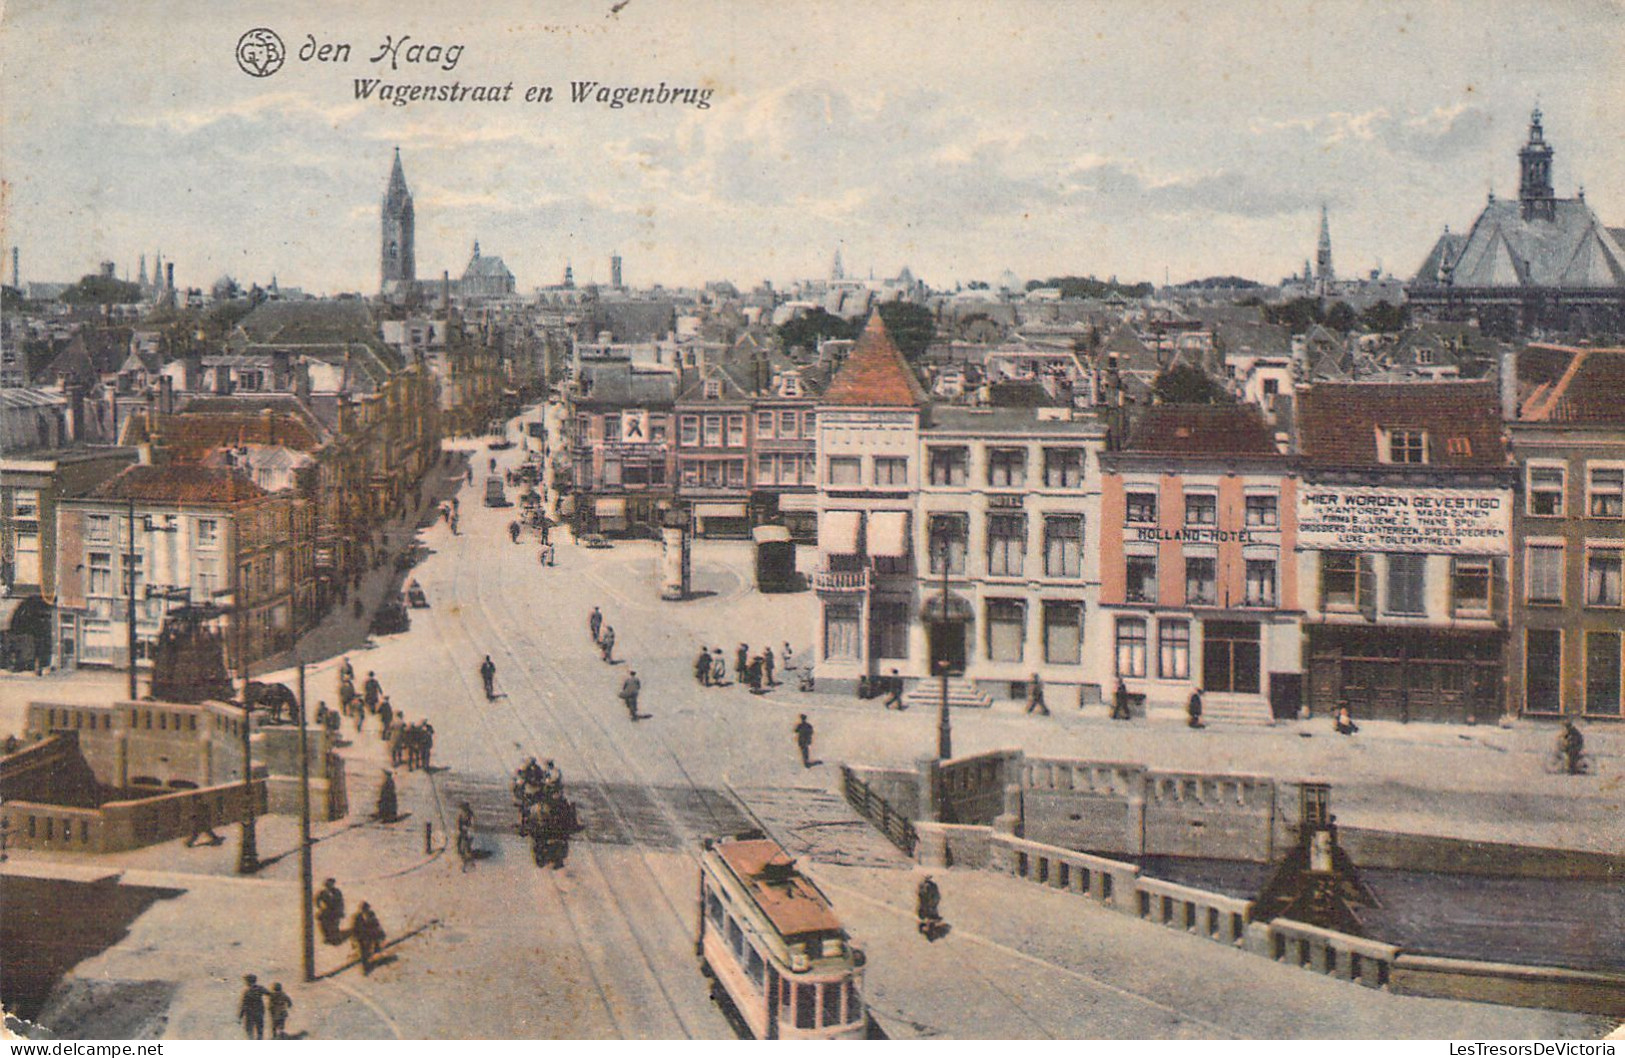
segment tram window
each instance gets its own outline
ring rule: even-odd
[[[713,892],[707,892],[707,907],[708,915],[713,925],[720,929],[723,925],[723,909],[719,897]]]
[[[744,940],[742,932],[736,920],[729,916],[727,923],[726,931],[730,947],[734,950],[736,956],[742,957],[744,948]]]
[[[842,988],[839,982],[829,982],[821,986],[822,998],[822,1016],[821,1023],[825,1026],[837,1025],[842,1023],[841,1014]]]
[[[765,965],[761,956],[753,946],[747,948],[746,969],[749,976],[759,989],[764,984]]]
[[[795,1024],[798,1028],[811,1029],[815,1027],[817,1010],[816,1005],[816,986],[812,984],[796,984]]]
[[[846,1019],[848,1023],[859,1021],[863,1018],[863,1004],[855,979],[848,979],[846,983],[847,1002],[846,1011]]]

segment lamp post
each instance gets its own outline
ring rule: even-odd
[[[235,535],[240,527],[233,525],[234,545],[230,553],[232,584],[230,612],[236,648],[236,661],[241,682],[240,700],[242,708],[240,724],[243,776],[242,816],[240,822],[237,873],[244,875],[256,873],[260,865],[257,854],[256,818],[252,782],[250,676],[246,650],[245,614],[242,603],[242,579],[238,559],[239,541]]]
[[[298,697],[297,704],[299,729],[298,742],[300,761],[300,847],[301,949],[304,980],[308,983],[315,980],[315,951],[313,913],[313,873],[310,816],[310,780],[307,708],[304,661],[298,662]]]
[[[937,758],[944,761],[951,758],[951,724],[949,708],[949,664],[946,656],[939,656],[936,660],[940,681],[940,695],[937,740]],[[939,629],[946,625],[949,611],[949,588],[950,542],[946,532],[940,532],[937,537],[940,548],[941,583]],[[939,654],[945,655],[945,633],[939,630]]]

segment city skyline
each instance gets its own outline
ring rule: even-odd
[[[893,275],[904,266],[938,288],[1016,271],[1022,279],[1084,273],[1158,282],[1232,273],[1272,283],[1313,256],[1322,203],[1329,207],[1338,271],[1346,276],[1377,267],[1408,278],[1444,225],[1468,226],[1490,190],[1511,195],[1529,109],[1544,109],[1559,195],[1582,186],[1606,222],[1625,216],[1625,159],[1610,105],[1618,94],[1607,63],[1625,41],[1625,21],[1614,4],[1577,2],[1532,9],[1496,3],[1397,9],[1361,3],[1281,14],[1265,5],[1192,13],[1174,5],[905,5],[879,13],[836,5],[759,12],[716,6],[672,15],[637,5],[568,4],[541,25],[517,6],[482,9],[480,21],[369,6],[334,14],[299,2],[228,20],[177,4],[147,17],[113,5],[7,7],[5,246],[20,245],[24,279],[73,280],[107,258],[134,276],[139,254],[161,250],[184,285],[206,287],[222,274],[328,292],[376,290],[378,207],[398,145],[417,206],[419,277],[459,274],[475,240],[510,265],[522,291],[558,282],[569,261],[579,282],[607,282],[611,252],[623,255],[631,285],[822,277],[838,244],[850,275]],[[384,104],[352,98],[360,76],[411,84],[550,84],[554,102]],[[570,81],[711,86],[710,107],[619,108],[569,101]],[[285,68],[269,78],[246,77],[232,60],[238,36],[259,24],[278,32],[289,49]],[[464,48],[454,69],[370,63],[384,36]],[[352,44],[349,63],[300,62],[307,32],[316,44]],[[194,46],[172,46],[180,25]]]

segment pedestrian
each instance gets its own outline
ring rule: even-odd
[[[512,543],[517,545],[521,531],[521,526],[518,520],[512,520],[509,526],[509,532]]]
[[[396,786],[392,772],[386,770],[379,791],[376,804],[375,818],[384,823],[393,823],[398,817],[398,803]]]
[[[431,766],[434,732],[432,724],[426,720],[419,725],[419,737],[417,741],[419,767],[426,771],[431,770]]]
[[[589,629],[592,639],[595,644],[599,642],[600,638],[600,634],[603,622],[603,618],[599,607],[594,606],[589,616]]]
[[[494,678],[496,670],[494,663],[487,653],[479,668],[479,672],[483,683],[485,695],[488,701],[494,699]]]
[[[614,664],[613,655],[613,649],[615,642],[615,632],[612,626],[605,625],[601,634],[600,644],[603,660],[609,664]]]
[[[626,707],[630,718],[633,722],[641,718],[638,709],[638,700],[641,690],[641,683],[635,670],[632,670],[623,682],[619,695]]]
[[[814,736],[814,730],[806,714],[800,714],[798,722],[793,729],[803,764],[804,768],[813,767],[810,755]]]
[[[472,484],[472,467],[470,464],[465,470],[465,479],[467,484]]]
[[[377,679],[374,672],[370,671],[363,687],[363,696],[367,712],[375,712],[382,697],[381,683]]]
[[[796,666],[796,662],[793,651],[789,643],[785,642],[782,647],[782,669],[787,672],[793,670]]]
[[[451,533],[455,536],[459,535],[459,517],[455,510],[450,519],[449,526]]]
[[[709,648],[702,646],[694,664],[694,672],[697,682],[703,687],[711,687],[711,659]]]
[[[244,976],[245,987],[240,999],[238,1017],[244,1026],[246,1038],[252,1040],[264,1040],[266,990],[257,984],[257,977],[253,973]]]
[[[741,642],[736,650],[735,665],[736,682],[745,683],[747,679],[747,670],[749,662],[749,654],[747,645]]]
[[[194,847],[199,839],[206,835],[209,846],[215,846],[223,843],[224,839],[213,831],[210,808],[201,796],[195,794],[191,799],[190,826],[191,833],[185,843],[187,847]]]
[[[341,687],[345,684],[350,684],[353,689],[354,677],[354,671],[350,661],[346,655],[342,661],[338,677]]]
[[[763,665],[763,678],[766,686],[776,686],[777,682],[774,677],[775,664],[773,650],[770,645],[764,648],[761,656]]]
[[[275,1040],[286,1039],[286,1027],[288,1016],[293,1006],[292,998],[284,991],[281,982],[274,982],[267,997],[271,1026],[271,1038]]]
[[[362,966],[364,974],[370,975],[373,959],[381,948],[385,935],[375,913],[367,902],[362,902],[352,921],[350,933],[359,960]]]
[[[1349,708],[1345,705],[1339,707],[1334,720],[1334,730],[1338,733],[1344,735],[1351,735],[1358,732],[1359,726],[1353,721]]]
[[[1039,673],[1033,672],[1027,688],[1026,713],[1030,714],[1036,712],[1044,716],[1051,715],[1045,702],[1043,685]]]
[[[718,647],[713,650],[712,673],[712,686],[717,687],[728,686],[727,675],[727,666],[723,655],[722,648]]]
[[[1113,705],[1110,718],[1114,720],[1128,720],[1132,718],[1129,702],[1129,693],[1123,680],[1119,678],[1113,697]]]
[[[366,716],[366,710],[358,698],[354,703],[354,708],[353,717],[355,721],[357,734],[359,736],[363,729]]]
[[[898,669],[893,667],[887,681],[888,696],[883,704],[886,709],[896,708],[899,712],[905,708],[903,701],[903,682]]]
[[[403,736],[406,725],[403,714],[397,714],[389,729],[387,743],[392,766],[398,767],[402,764],[403,744]]]
[[[457,497],[453,496],[450,500],[452,512],[454,516],[458,514],[460,509],[460,504]]]
[[[1192,729],[1200,729],[1205,727],[1202,717],[1203,711],[1203,702],[1200,689],[1193,689],[1187,703],[1187,726]]]
[[[345,909],[343,893],[336,887],[336,879],[327,878],[315,898],[316,920],[323,936],[324,943],[335,946],[342,943],[345,938],[343,923]]]
[[[1565,719],[1557,738],[1557,751],[1563,763],[1565,772],[1570,775],[1581,775],[1585,772],[1583,755],[1584,743],[1584,736],[1571,720]]]
[[[378,717],[380,722],[379,739],[387,739],[394,713],[389,697],[385,696],[380,703],[378,710]]]

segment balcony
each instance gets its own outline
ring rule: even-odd
[[[819,570],[811,572],[811,583],[815,591],[833,593],[849,593],[868,592],[871,584],[871,574],[868,568],[855,571],[838,571]]]

